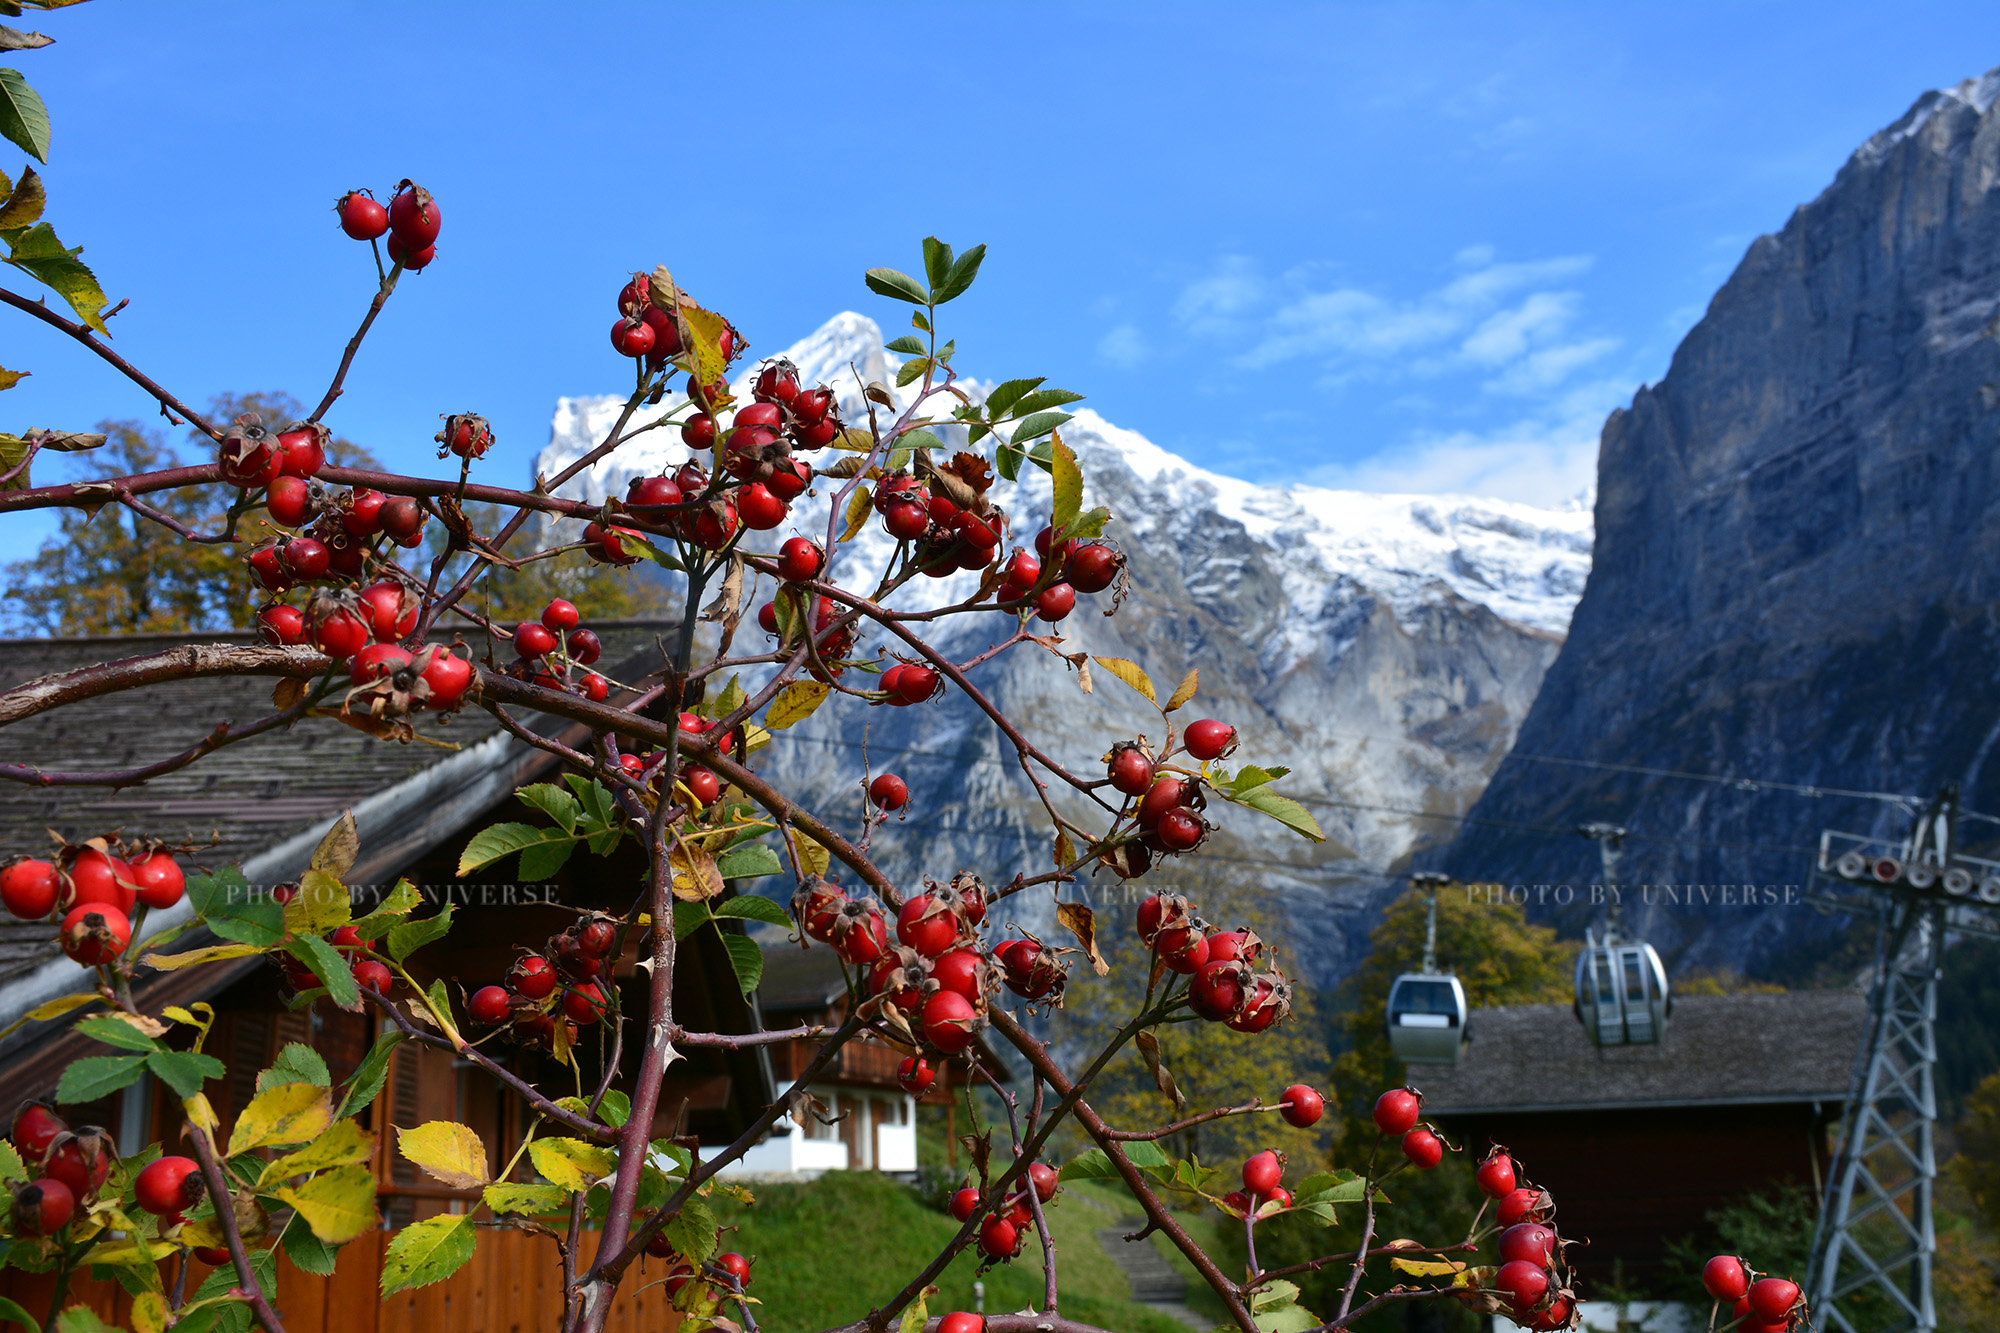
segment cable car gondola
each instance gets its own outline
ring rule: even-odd
[[[1456,1066],[1462,1057],[1467,1033],[1468,1006],[1463,986],[1455,976],[1438,970],[1435,960],[1436,903],[1437,886],[1449,878],[1438,874],[1412,874],[1411,882],[1428,886],[1430,894],[1425,951],[1421,971],[1400,974],[1392,985],[1387,1004],[1388,1035],[1393,1053],[1406,1064]]]
[[[1663,1038],[1671,1007],[1671,997],[1663,964],[1651,944],[1622,936],[1615,870],[1626,830],[1610,824],[1591,824],[1578,831],[1600,842],[1610,906],[1602,939],[1586,929],[1586,943],[1578,958],[1575,982],[1575,1012],[1591,1042],[1599,1047],[1658,1044]]]

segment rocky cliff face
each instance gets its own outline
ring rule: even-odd
[[[1391,496],[1258,486],[1206,472],[1085,410],[1064,431],[1087,475],[1086,503],[1109,506],[1135,589],[1116,618],[1101,616],[1109,596],[1086,598],[1062,628],[1070,649],[1136,659],[1169,691],[1191,665],[1202,670],[1196,715],[1227,717],[1245,734],[1244,756],[1294,767],[1285,789],[1310,804],[1330,838],[1317,848],[1248,811],[1226,810],[1222,835],[1197,859],[1155,871],[1149,886],[1198,873],[1253,877],[1282,896],[1324,980],[1349,967],[1368,895],[1387,871],[1452,827],[1428,815],[1460,813],[1472,803],[1510,743],[1558,646],[1591,558],[1589,514],[1462,497]],[[915,793],[910,817],[877,836],[889,868],[903,878],[973,867],[995,880],[1048,865],[1050,847],[1032,795],[990,726],[960,697],[926,707],[864,710],[848,700],[827,708],[764,754],[762,767],[856,824],[860,811],[864,729],[869,771],[898,770]],[[1111,741],[1146,725],[1136,697],[1102,671],[1090,696],[1057,658],[1030,648],[981,667],[975,679],[1066,763],[1091,768]],[[897,363],[872,321],[846,313],[784,354],[841,392],[848,420],[865,419],[861,383],[893,380]],[[551,473],[601,439],[621,407],[616,398],[562,399],[538,471]],[[568,491],[592,497],[623,493],[628,477],[677,465],[688,457],[674,432],[658,431],[576,480]],[[1046,477],[1035,469],[1012,501],[1017,538],[1041,527],[1051,503]],[[1007,631],[1001,616],[945,621],[952,650],[967,658]],[[890,540],[873,525],[845,556],[874,574],[890,554]],[[948,601],[970,593],[973,578],[962,574],[905,594]],[[800,505],[797,529],[824,538],[825,509]]]
[[[1821,799],[1545,762],[1547,756],[1876,791],[1929,794],[1947,780],[1961,783],[1972,808],[2000,811],[2000,712],[1992,684],[2000,650],[2000,342],[2000,71],[1921,98],[1906,116],[1862,145],[1822,196],[1797,211],[1780,233],[1759,238],[1675,354],[1668,375],[1610,418],[1602,435],[1594,562],[1567,640],[1507,758],[1473,811],[1476,818],[1439,860],[1458,875],[1525,883],[1587,883],[1598,877],[1595,847],[1553,829],[1609,819],[1632,829],[1623,876],[1657,884],[1803,884],[1822,827],[1902,833],[1908,815],[1881,801]],[[1769,965],[1833,925],[1801,907],[1670,907],[1653,907],[1649,933],[1682,966]]]

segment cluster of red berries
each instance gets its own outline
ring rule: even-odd
[[[666,750],[622,752],[618,757],[619,768],[634,781],[646,783],[655,790],[676,785],[701,808],[706,809],[721,798],[723,782],[711,768],[688,759],[682,760],[670,783],[665,765]],[[704,736],[719,729],[720,720],[703,718],[694,712],[684,711],[678,715],[677,727],[682,733],[694,737]],[[717,743],[724,752],[738,748],[742,740],[741,729],[733,729]]]
[[[162,910],[180,903],[185,891],[185,874],[170,852],[158,843],[142,842],[128,845],[100,837],[80,845],[65,845],[53,861],[20,857],[0,867],[0,905],[17,918],[30,920],[60,918],[59,943],[69,958],[85,966],[97,966],[114,960],[130,944],[133,918],[139,905]]]
[[[1568,1283],[1561,1238],[1554,1225],[1555,1202],[1548,1192],[1529,1183],[1517,1160],[1496,1144],[1476,1168],[1475,1179],[1481,1191],[1494,1201],[1501,1230],[1498,1242],[1500,1264],[1490,1284],[1508,1301],[1510,1320],[1524,1328],[1542,1331],[1568,1329],[1576,1323],[1576,1299]],[[1422,1097],[1409,1088],[1383,1095],[1403,1094],[1409,1102],[1392,1103],[1387,1119],[1401,1124],[1401,1107],[1407,1104],[1412,1122]],[[1386,1115],[1378,1102],[1376,1121],[1380,1127]]]
[[[343,926],[325,936],[328,943],[348,959],[351,972],[359,988],[387,997],[395,987],[395,975],[387,964],[370,955],[369,945],[353,926]],[[274,954],[293,992],[302,994],[323,984],[319,977],[304,963],[287,952]],[[298,891],[295,885],[282,885],[273,890],[272,898],[282,904],[291,900]]]
[[[260,636],[267,642],[288,645],[308,642],[331,658],[348,661],[350,683],[359,686],[387,680],[414,703],[440,712],[458,706],[477,674],[471,660],[442,645],[423,645],[412,651],[400,642],[415,630],[420,602],[414,589],[390,578],[357,590],[320,590],[304,610],[282,603],[267,605],[258,614]]]
[[[294,422],[277,432],[266,427],[257,413],[247,413],[230,426],[218,447],[218,465],[224,479],[246,492],[260,490],[272,524],[289,531],[256,546],[246,559],[253,580],[264,590],[278,595],[295,586],[361,579],[373,540],[380,536],[409,550],[421,544],[428,512],[421,501],[411,496],[390,497],[370,489],[333,491],[318,478],[326,463],[327,428],[317,423]]]
[[[549,602],[536,621],[523,621],[514,628],[512,642],[518,659],[509,673],[543,688],[579,694],[596,704],[607,700],[611,682],[595,672],[576,673],[575,668],[593,665],[602,654],[602,641],[593,630],[581,626],[579,609],[566,599],[556,598]]]
[[[1757,1275],[1741,1257],[1718,1255],[1707,1261],[1701,1274],[1704,1287],[1714,1301],[1731,1303],[1735,1329],[1740,1333],[1781,1333],[1805,1326],[1807,1313],[1801,1288],[1791,1280]]]
[[[422,270],[435,258],[435,243],[441,227],[441,216],[436,201],[425,189],[406,179],[398,184],[386,209],[366,188],[348,192],[337,201],[335,209],[342,230],[352,239],[373,241],[388,233],[388,252],[392,262],[412,271]]]
[[[1243,1190],[1229,1192],[1220,1199],[1220,1207],[1238,1217],[1249,1217],[1258,1213],[1267,1205],[1275,1203],[1279,1212],[1293,1205],[1293,1196],[1281,1183],[1288,1158],[1278,1151],[1267,1149],[1248,1158],[1242,1168]]]
[[[864,969],[869,993],[898,1010],[929,1050],[943,1056],[956,1055],[971,1046],[995,978],[976,932],[986,917],[985,887],[977,876],[963,872],[946,885],[927,879],[923,890],[907,899],[895,921],[896,944],[890,942],[888,921],[880,902],[871,896],[851,897],[838,885],[814,875],[795,894],[790,908],[805,938],[829,943],[848,964]],[[1032,941],[1011,941],[994,950],[1004,981],[1025,995],[1016,983],[1031,979],[1043,995],[1060,986],[1061,970]],[[934,1076],[927,1061],[914,1057],[904,1063],[903,1086],[921,1094]],[[1030,949],[1026,972],[1015,970],[1023,945]],[[1044,980],[1051,969],[1057,981]]]
[[[1189,1006],[1198,1016],[1242,1033],[1261,1033],[1290,1015],[1293,985],[1275,968],[1259,973],[1252,966],[1264,953],[1264,942],[1251,930],[1213,931],[1182,895],[1151,895],[1137,908],[1137,934],[1168,970],[1191,978],[1187,994]]]
[[[509,1023],[517,1040],[554,1049],[557,1022],[563,1023],[566,1042],[574,1044],[581,1026],[596,1024],[615,1008],[611,982],[603,976],[619,943],[619,920],[608,914],[592,913],[582,916],[566,930],[550,938],[542,952],[523,954],[511,968],[504,985],[488,985],[472,993],[466,1005],[473,1021],[492,1028]]]
[[[1103,859],[1121,878],[1136,878],[1150,871],[1155,854],[1181,854],[1199,848],[1212,829],[1201,813],[1207,803],[1202,788],[1203,773],[1168,765],[1173,749],[1156,757],[1142,741],[1119,742],[1106,755],[1106,782],[1129,799],[1121,817],[1129,813],[1137,837],[1124,842]],[[1238,739],[1234,727],[1213,718],[1191,722],[1179,738],[1182,751],[1202,764],[1231,753]]]
[[[21,1107],[14,1116],[8,1136],[31,1177],[14,1187],[11,1213],[14,1232],[25,1237],[58,1235],[107,1183],[117,1156],[114,1142],[103,1128],[87,1125],[74,1130],[45,1102],[33,1101]],[[139,1208],[158,1215],[163,1230],[185,1222],[184,1212],[202,1199],[206,1186],[196,1161],[181,1156],[163,1156],[146,1165],[133,1180],[134,1201]],[[197,1247],[195,1256],[210,1265],[228,1261],[227,1251]]]
[[[1405,1087],[1383,1092],[1374,1104],[1373,1117],[1378,1129],[1384,1136],[1400,1140],[1403,1153],[1411,1163],[1422,1170],[1432,1169],[1441,1162],[1445,1148],[1443,1141],[1431,1128],[1417,1126],[1424,1098],[1422,1093],[1413,1088]]]
[[[1043,1163],[1035,1162],[1030,1164],[1024,1180],[1016,1190],[990,1210],[983,1209],[980,1191],[969,1185],[956,1192],[949,1201],[948,1212],[963,1224],[984,1213],[977,1240],[978,1248],[988,1261],[1001,1262],[1019,1256],[1033,1226],[1034,1210],[1029,1199],[1030,1189],[1045,1208],[1060,1190],[1059,1172]]]

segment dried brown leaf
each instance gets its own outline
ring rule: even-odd
[[[1139,1032],[1134,1039],[1160,1091],[1172,1101],[1178,1111],[1185,1111],[1187,1103],[1171,1073],[1162,1061],[1157,1037],[1150,1030]]]
[[[1074,935],[1091,962],[1094,971],[1100,976],[1108,975],[1109,967],[1096,945],[1094,937],[1094,915],[1088,905],[1072,902],[1059,902],[1056,907],[1057,920]],[[1143,1032],[1142,1037],[1151,1035]]]

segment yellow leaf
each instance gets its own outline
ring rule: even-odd
[[[863,528],[872,510],[873,494],[867,485],[857,485],[849,501],[846,513],[846,526],[840,540],[844,542],[852,540]]]
[[[228,1151],[230,1158],[259,1147],[302,1142],[316,1138],[327,1130],[332,1122],[332,1108],[328,1090],[309,1083],[292,1083],[272,1087],[254,1097],[238,1117],[232,1131]]]
[[[1194,697],[1198,682],[1198,668],[1190,670],[1164,706],[1164,711],[1169,712],[1177,710]]]
[[[372,1161],[376,1148],[376,1136],[364,1130],[352,1119],[341,1119],[302,1149],[274,1158],[260,1173],[259,1188],[266,1188],[289,1177],[327,1168]]]
[[[351,1165],[324,1172],[299,1187],[280,1187],[275,1196],[288,1203],[302,1216],[317,1238],[328,1244],[343,1244],[377,1225],[376,1184],[372,1168],[362,1165]]]
[[[585,1191],[612,1172],[616,1161],[615,1156],[609,1149],[589,1144],[577,1139],[556,1137],[537,1139],[531,1142],[529,1150],[534,1168],[550,1182],[570,1191]]]
[[[799,863],[807,873],[822,875],[830,868],[831,854],[811,837],[794,829],[787,829],[788,834]]]
[[[358,831],[352,810],[344,811],[316,848],[310,860],[310,868],[323,871],[338,880],[350,870],[358,853],[359,845]]]
[[[770,743],[772,739],[771,733],[764,728],[753,723],[745,722],[742,727],[746,751],[754,751]]]
[[[4,1029],[0,1029],[0,1039],[12,1033],[31,1021],[46,1021],[60,1016],[73,1010],[98,1001],[99,997],[92,991],[58,997],[34,1008]]]
[[[726,367],[720,344],[721,335],[728,326],[728,321],[720,315],[683,301],[679,308],[679,316],[689,327],[692,334],[689,347],[695,362],[695,373],[703,384],[711,383],[722,376]]]
[[[237,943],[203,947],[175,955],[148,953],[140,960],[147,965],[160,970],[176,970],[205,963],[255,955],[264,951],[255,946]]]
[[[701,849],[680,843],[670,850],[668,858],[673,877],[673,892],[676,897],[689,902],[705,901],[721,893],[725,884],[713,856]]]
[[[773,701],[766,716],[765,725],[772,731],[786,729],[810,716],[831,693],[831,686],[814,680],[799,680],[787,685]]]
[[[1415,1260],[1396,1257],[1391,1260],[1392,1268],[1416,1276],[1432,1277],[1455,1275],[1466,1267],[1465,1263],[1454,1261],[1435,1261]]]
[[[1155,691],[1149,677],[1137,664],[1126,659],[1112,657],[1094,656],[1093,660],[1150,701],[1157,702]]]
[[[180,1228],[179,1237],[182,1243],[192,1247],[226,1248],[227,1239],[218,1218],[212,1214],[191,1220]]]
[[[134,1297],[130,1314],[135,1333],[165,1333],[167,1308],[163,1293],[147,1291]]]
[[[198,1094],[183,1101],[183,1109],[190,1125],[200,1129],[212,1137],[219,1128],[219,1120],[205,1094]]]
[[[485,1146],[477,1134],[467,1126],[447,1121],[435,1121],[410,1129],[398,1129],[398,1150],[405,1157],[448,1186],[466,1188],[485,1185],[490,1179]]]
[[[1056,914],[1059,922],[1074,935],[1090,959],[1094,970],[1099,977],[1108,974],[1109,967],[1099,951],[1094,939],[1094,917],[1091,909],[1084,904],[1066,901],[1057,903]]]
[[[300,878],[297,894],[284,906],[285,928],[295,935],[322,935],[347,924],[352,920],[351,900],[348,890],[334,874],[320,869],[308,869]]]

